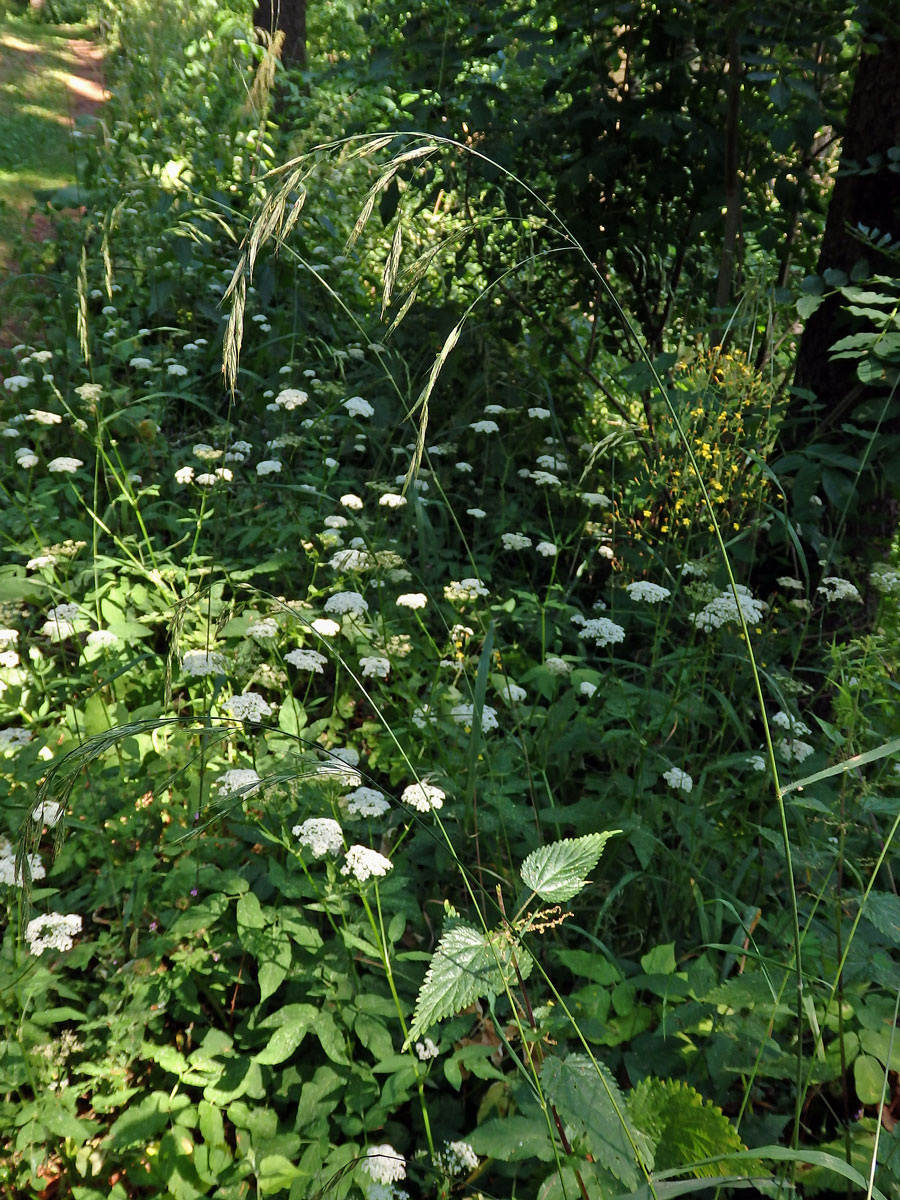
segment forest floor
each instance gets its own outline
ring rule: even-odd
[[[17,339],[24,317],[2,292],[14,285],[19,266],[16,247],[22,237],[39,243],[52,237],[52,212],[35,194],[78,184],[72,133],[80,118],[95,115],[108,96],[104,86],[102,53],[87,35],[91,32],[83,26],[42,26],[9,18],[0,19],[0,130],[0,249],[0,295],[4,316],[0,330],[0,345],[11,345]]]

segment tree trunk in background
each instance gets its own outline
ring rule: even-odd
[[[830,267],[849,273],[859,260],[866,257],[874,273],[896,274],[896,263],[863,247],[850,231],[860,223],[900,240],[900,174],[888,171],[886,150],[900,144],[900,41],[885,39],[874,53],[866,53],[860,58],[841,148],[842,163],[851,160],[865,168],[870,155],[881,155],[885,165],[872,174],[840,174],[834,184],[818,266],[819,275]],[[840,297],[829,298],[806,322],[799,349],[796,374],[796,385],[812,390],[826,409],[820,420],[839,420],[852,404],[852,398],[859,386],[853,360],[829,363],[828,350],[846,331],[842,326]]]
[[[900,145],[900,40],[894,28],[889,36],[880,36],[877,25],[866,37],[874,49],[861,55],[845,125],[841,150],[842,164],[855,163],[863,170],[870,166],[870,156],[879,156],[881,162],[871,174],[840,173],[834,183],[817,270],[820,275],[830,268],[849,273],[862,258],[868,261],[869,273],[898,277],[898,262],[861,244],[852,231],[860,224],[900,242],[900,174],[888,169],[887,149]],[[807,320],[799,346],[795,384],[815,394],[815,411],[808,409],[809,401],[799,396],[792,399],[782,450],[802,450],[813,442],[855,452],[860,443],[847,439],[842,429],[860,403],[879,399],[885,393],[860,383],[855,359],[831,361],[827,352],[843,336],[861,330],[859,319],[847,315],[842,295],[830,296]],[[889,416],[881,427],[854,490],[835,556],[853,560],[862,571],[886,554],[897,530],[900,493],[900,477],[880,449],[885,438],[900,433],[900,420]],[[863,421],[867,428],[875,428],[870,420]]]
[[[257,0],[254,21],[256,26],[273,33],[279,29],[285,34],[281,57],[285,65],[302,67],[306,65],[306,0]]]

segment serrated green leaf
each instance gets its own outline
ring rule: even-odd
[[[594,833],[575,839],[566,839],[540,847],[529,855],[522,865],[520,873],[525,884],[542,899],[550,903],[565,903],[579,893],[590,881],[583,876],[596,865],[608,839],[621,831],[616,830],[603,833]]]
[[[637,1188],[640,1177],[637,1158],[638,1153],[648,1171],[654,1163],[649,1144],[632,1122],[626,1102],[609,1070],[601,1063],[594,1063],[586,1055],[571,1054],[565,1060],[553,1057],[545,1059],[541,1072],[541,1081],[545,1094],[555,1107],[564,1124],[584,1139],[592,1157],[629,1189]]]
[[[629,1095],[628,1108],[636,1126],[653,1141],[656,1170],[682,1169],[700,1177],[722,1173],[722,1161],[714,1165],[693,1166],[697,1161],[745,1149],[740,1137],[720,1108],[709,1102],[697,1091],[682,1081],[649,1077],[639,1083]]]
[[[525,949],[512,943],[505,932],[498,931],[488,934],[460,922],[446,931],[441,937],[418,995],[413,1022],[404,1049],[435,1023],[464,1009],[481,997],[501,994],[507,986],[515,984],[514,952],[522,979],[530,974],[533,961]]]
[[[900,944],[900,899],[892,893],[886,893],[872,890],[866,900],[863,915],[877,930],[896,944]]]

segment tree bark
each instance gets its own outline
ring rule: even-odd
[[[883,165],[869,174],[844,173],[837,176],[829,206],[817,271],[821,274],[830,267],[849,273],[862,258],[868,259],[872,272],[894,275],[897,266],[891,260],[862,246],[852,232],[860,223],[900,241],[900,174],[887,170],[887,149],[900,144],[900,40],[883,39],[875,51],[861,56],[849,107],[841,152],[842,164],[850,160],[866,170],[873,156],[880,155]],[[840,297],[831,297],[807,320],[800,343],[796,373],[796,385],[812,390],[824,408],[824,419],[831,424],[851,408],[859,388],[853,360],[829,362],[828,350],[845,332]]]
[[[256,0],[255,25],[273,34],[280,29],[284,34],[281,57],[285,65],[302,67],[306,66],[306,0]]]

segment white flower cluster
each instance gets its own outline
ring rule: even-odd
[[[368,847],[356,844],[350,847],[346,855],[345,862],[341,869],[343,875],[353,875],[356,880],[361,883],[365,882],[371,877],[383,877],[391,870],[393,865],[389,859]],[[403,1174],[396,1177],[402,1178]]]
[[[227,771],[217,778],[216,782],[221,798],[239,793],[245,796],[251,795],[258,790],[260,782],[260,775],[252,768],[234,768]]]
[[[270,617],[258,619],[248,626],[246,632],[247,636],[265,640],[273,639],[277,636],[278,628],[276,620]]]
[[[381,816],[389,810],[390,805],[381,792],[371,787],[361,786],[343,797],[343,802],[348,816],[360,818]]]
[[[893,597],[900,597],[900,571],[885,564],[881,564],[872,571],[870,579],[873,586],[884,594]]]
[[[707,631],[720,628],[724,624],[739,620],[739,609],[731,590],[727,589],[706,604],[698,613],[690,614],[688,619],[699,629]],[[745,621],[749,624],[761,621],[769,606],[765,602],[755,599],[747,588],[742,585],[737,585],[738,602]]]
[[[663,778],[672,789],[677,790],[681,790],[687,793],[691,793],[693,786],[693,779],[688,773],[677,767],[673,767],[663,773]]]
[[[426,1037],[423,1041],[416,1043],[414,1048],[416,1054],[420,1061],[427,1061],[436,1057],[439,1055],[439,1049],[435,1042],[430,1038]]]
[[[5,884],[11,886],[22,886],[23,882],[22,873],[16,871],[16,851],[7,838],[0,836],[0,884]],[[28,871],[32,880],[39,880],[45,878],[45,870],[42,862],[37,854],[26,854],[26,858]]]
[[[623,627],[605,617],[599,617],[579,621],[581,636],[592,641],[599,647],[603,647],[624,642],[625,632]]]
[[[397,606],[414,610],[426,608],[427,602],[427,596],[422,593],[405,593],[398,596],[395,602]]]
[[[468,577],[458,581],[453,581],[444,587],[444,596],[448,601],[461,603],[471,601],[481,597],[485,597],[490,594],[488,589],[476,578]]]
[[[72,603],[64,603],[48,610],[46,623],[42,626],[41,633],[55,641],[60,641],[72,636],[77,632],[75,622],[80,616],[79,605]]]
[[[562,676],[566,676],[571,672],[572,668],[570,664],[560,657],[555,655],[547,655],[544,660],[544,666],[550,674],[558,677]]]
[[[293,827],[292,834],[297,837],[301,845],[310,851],[314,858],[321,858],[329,854],[338,854],[343,847],[343,836],[340,824],[331,818],[309,818],[299,825]]]
[[[451,707],[450,714],[453,720],[460,725],[471,727],[473,722],[474,710],[474,704],[462,703]],[[482,709],[481,726],[483,732],[489,732],[498,728],[497,714],[495,709],[485,704]]]
[[[377,678],[386,679],[391,671],[391,664],[389,659],[379,656],[364,656],[359,659],[360,672],[363,678]]]
[[[532,547],[532,540],[526,535],[520,532],[502,533],[501,540],[503,548],[507,550],[522,550]]]
[[[792,738],[781,738],[775,744],[775,749],[783,760],[788,763],[794,762],[801,763],[814,752],[814,747],[808,743]]]
[[[65,811],[63,806],[52,800],[45,799],[37,804],[31,812],[31,818],[35,823],[53,829],[59,822]]]
[[[82,917],[77,914],[60,914],[50,913],[32,919],[26,927],[25,937],[31,953],[40,956],[46,949],[53,949],[63,952],[70,950],[74,943],[74,938],[82,931]]]
[[[374,409],[372,405],[363,398],[359,396],[353,396],[341,402],[343,406],[351,417],[370,418],[374,415]]]
[[[445,793],[440,787],[426,782],[419,782],[407,786],[401,794],[401,803],[424,813],[441,808],[446,797]]]
[[[182,655],[182,668],[186,673],[198,676],[224,674],[226,669],[226,660],[224,655],[218,651],[196,650],[189,650]]]
[[[256,692],[248,692],[232,696],[224,705],[235,719],[255,722],[259,722],[262,718],[272,714],[273,709],[265,699]]]
[[[320,653],[310,649],[298,648],[288,652],[285,656],[285,661],[299,669],[322,674],[328,659]]]
[[[383,1144],[368,1147],[362,1168],[376,1184],[389,1184],[402,1180],[406,1177],[406,1166],[405,1159],[389,1144]]]
[[[0,730],[0,750],[12,749],[17,750],[22,746],[28,744],[32,739],[33,735],[31,731],[14,727],[7,727]]]
[[[862,599],[858,590],[852,582],[839,577],[824,577],[820,586],[816,589],[818,594],[822,594],[826,602],[845,600],[861,603]]]
[[[440,1168],[451,1176],[458,1176],[474,1170],[478,1167],[479,1161],[478,1156],[470,1144],[464,1141],[445,1142],[444,1148],[437,1153],[437,1161]]]
[[[501,685],[496,690],[501,697],[509,703],[520,703],[526,699],[527,693],[526,689],[508,679],[504,678]]]
[[[671,594],[670,590],[658,584],[648,581],[635,581],[628,584],[624,589],[632,600],[639,602],[653,604],[659,603],[668,598]]]
[[[481,419],[470,424],[469,428],[475,432],[486,434],[498,433],[500,428],[496,421],[488,419]]]
[[[782,729],[789,731],[790,735],[794,737],[798,737],[810,733],[809,727],[801,720],[784,711],[779,711],[770,717],[770,723]]]
[[[334,614],[342,614],[349,613],[357,616],[368,611],[369,607],[368,603],[363,596],[356,592],[344,591],[332,595],[325,603],[323,611]]]
[[[308,400],[308,394],[300,389],[292,388],[286,388],[281,390],[275,398],[274,405],[286,411],[292,411],[306,404]]]

